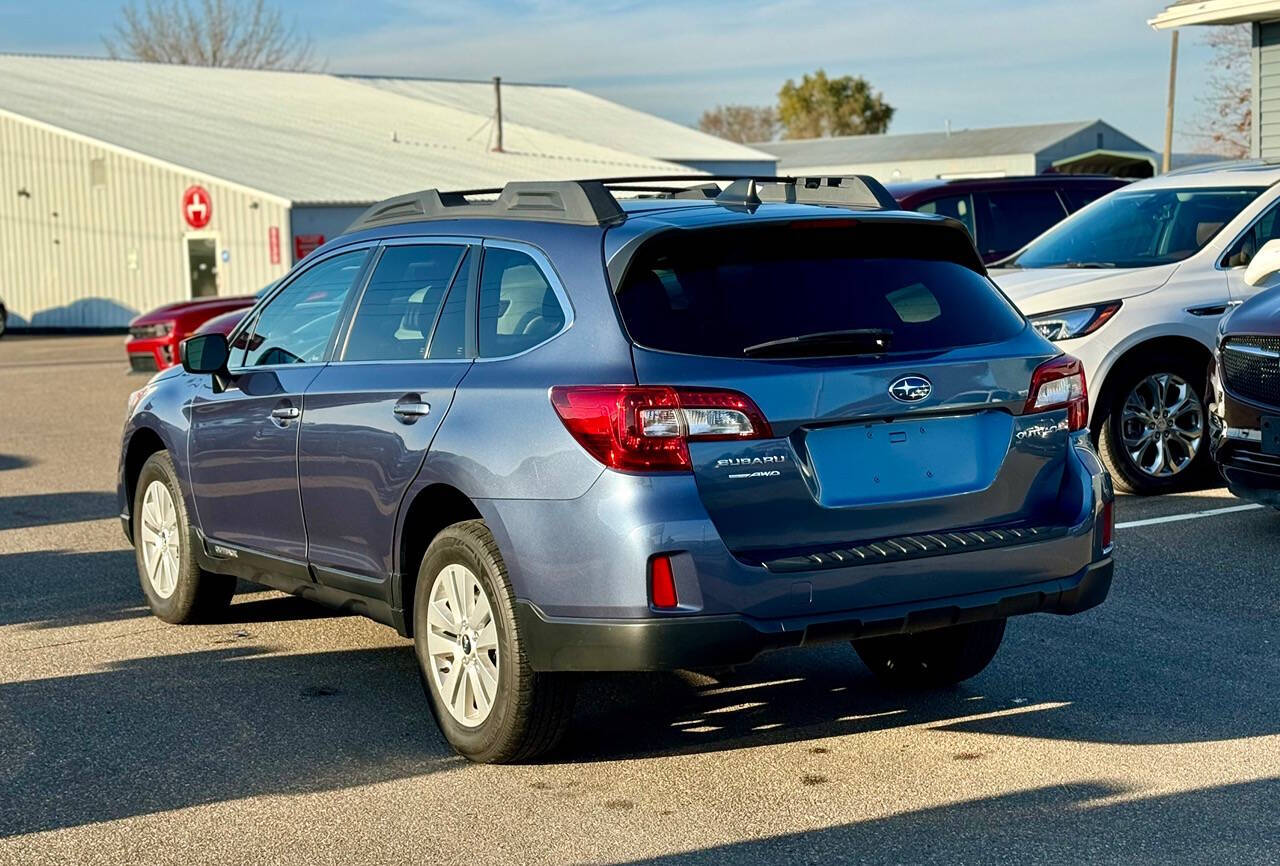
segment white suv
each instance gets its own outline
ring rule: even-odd
[[[1251,163],[1232,163],[1194,168],[1138,182],[1103,197],[1037,238],[1020,252],[991,270],[992,277],[1043,333],[1084,363],[1091,401],[1091,430],[1119,488],[1144,494],[1181,490],[1205,478],[1210,466],[1205,388],[1218,321],[1226,311],[1258,290],[1276,284],[1274,276],[1253,287],[1244,281],[1245,267],[1265,242],[1280,236],[1280,166]]]

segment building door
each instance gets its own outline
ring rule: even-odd
[[[218,255],[216,235],[199,234],[187,234],[185,238],[189,292],[190,298],[198,298],[218,295],[217,276],[217,259]]]

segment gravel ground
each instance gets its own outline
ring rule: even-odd
[[[1280,835],[1280,515],[1262,509],[1120,530],[1115,588],[1105,605],[1075,618],[1033,616],[1012,621],[1003,649],[988,671],[958,688],[919,695],[878,687],[847,645],[788,651],[716,678],[686,673],[586,679],[574,728],[562,753],[538,766],[471,766],[449,752],[427,712],[409,644],[384,627],[268,591],[240,595],[224,623],[173,627],[148,616],[116,517],[115,470],[126,397],[143,380],[125,375],[120,337],[28,338],[8,336],[0,346],[0,863],[561,863],[1100,862],[1279,863]],[[1155,500],[1123,500],[1117,517],[1129,521],[1238,504],[1220,489]]]

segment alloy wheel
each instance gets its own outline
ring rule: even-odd
[[[1155,373],[1139,381],[1130,392],[1123,405],[1121,420],[1122,442],[1129,459],[1138,470],[1151,478],[1167,478],[1179,474],[1193,463],[1203,442],[1205,427],[1205,411],[1200,397],[1186,380],[1172,373]]]
[[[146,489],[143,500],[140,531],[144,570],[154,592],[162,599],[168,599],[176,590],[179,575],[181,550],[178,515],[169,486],[161,480],[153,480]]]
[[[444,567],[436,576],[429,596],[427,650],[433,684],[442,702],[455,721],[466,727],[477,727],[487,719],[497,698],[500,679],[498,633],[491,603],[477,576],[465,565],[451,564]]]

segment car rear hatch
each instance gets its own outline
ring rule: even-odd
[[[847,566],[1013,544],[1059,530],[1079,506],[1063,501],[1070,444],[1068,410],[1062,402],[1047,411],[1026,411],[1035,372],[1057,355],[990,282],[959,224],[878,217],[863,219],[815,219],[663,232],[637,248],[616,291],[619,313],[632,339],[638,385],[733,389],[759,408],[766,429],[736,438],[688,441],[689,458],[701,498],[723,542],[739,560],[778,571]]]

